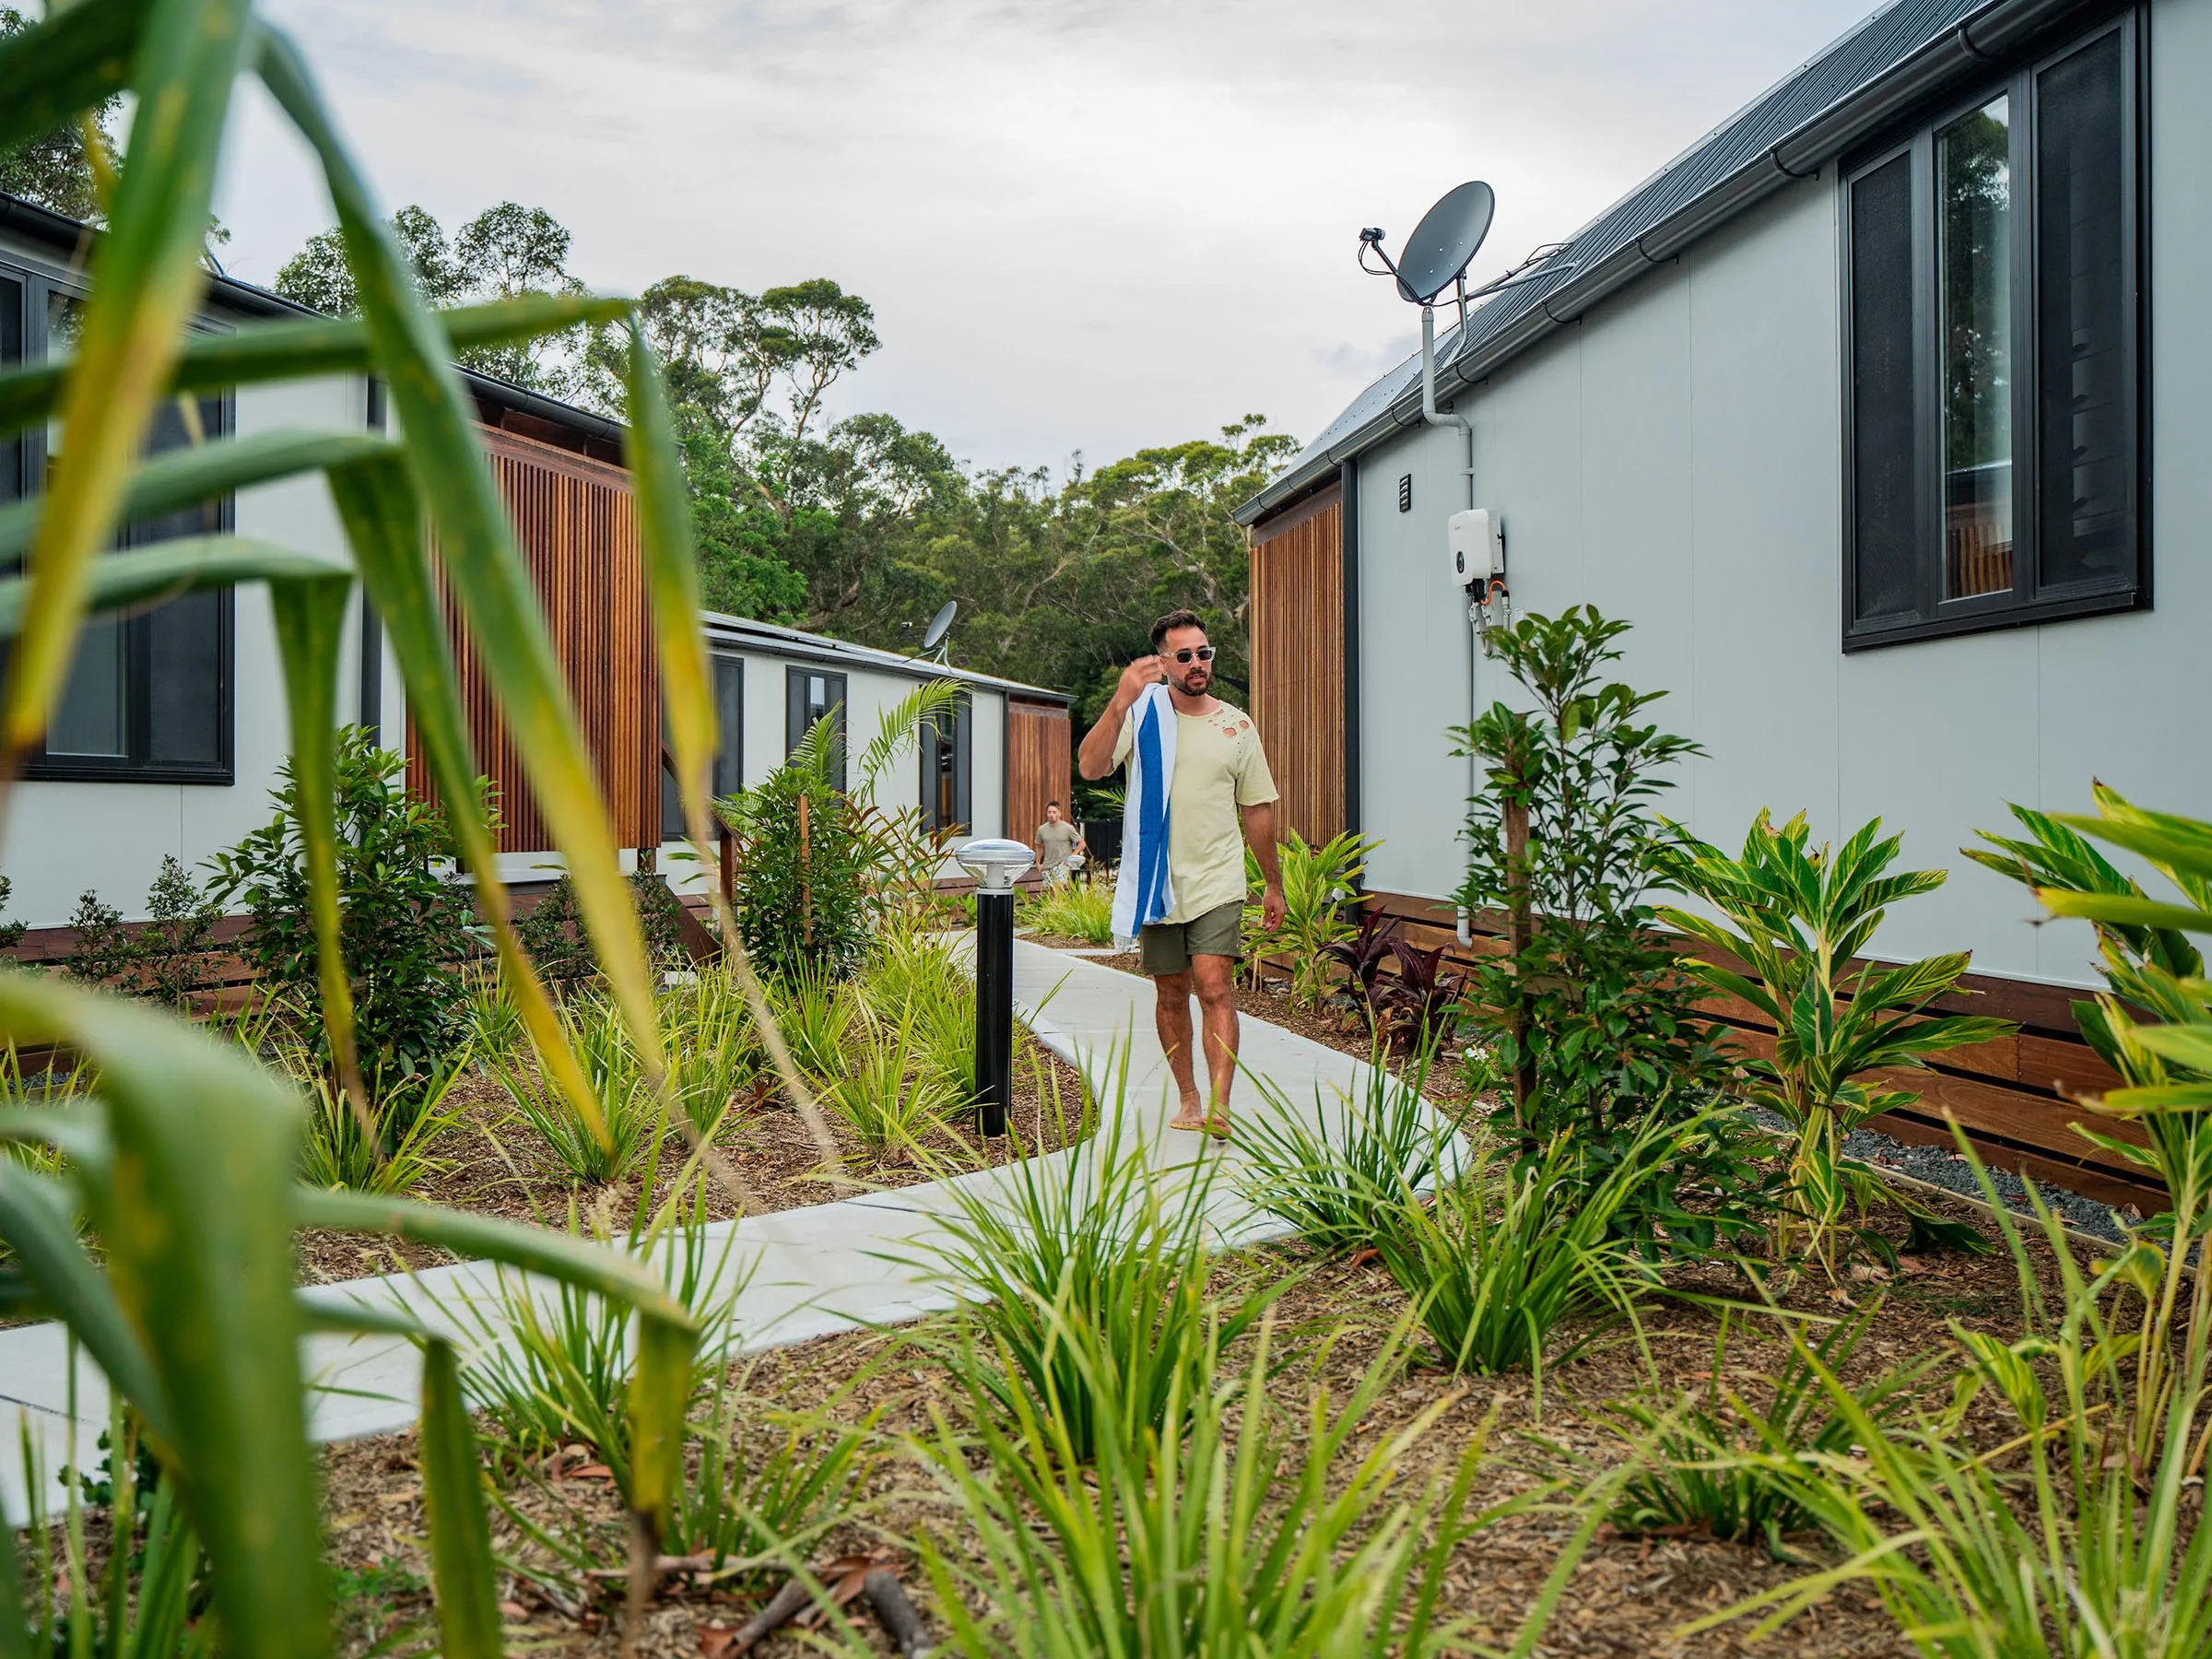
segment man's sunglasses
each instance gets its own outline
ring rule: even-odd
[[[1188,665],[1194,658],[1199,662],[1209,663],[1215,658],[1216,648],[1209,645],[1194,648],[1185,648],[1169,653],[1176,663]]]

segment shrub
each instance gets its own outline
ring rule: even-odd
[[[1251,1114],[1239,1124],[1238,1142],[1247,1159],[1239,1185],[1253,1204],[1293,1226],[1307,1241],[1332,1251],[1371,1245],[1384,1216],[1405,1193],[1429,1190],[1445,1160],[1457,1161],[1457,1137],[1423,1098],[1430,1063],[1423,1053],[1406,1078],[1394,1077],[1377,1057],[1365,1070],[1365,1098],[1325,1100],[1317,1087],[1311,1120],[1262,1075],[1253,1081],[1269,1110]]]
[[[1342,832],[1318,847],[1311,846],[1295,829],[1288,830],[1277,848],[1285,903],[1285,920],[1274,931],[1264,930],[1260,907],[1248,904],[1243,914],[1244,947],[1253,982],[1256,985],[1264,957],[1286,953],[1291,959],[1291,994],[1302,1006],[1316,1008],[1330,992],[1328,947],[1353,935],[1355,924],[1345,914],[1346,907],[1358,899],[1358,883],[1375,842],[1349,831]],[[1256,890],[1262,882],[1256,856],[1245,849],[1247,890]]]
[[[945,1125],[947,1114],[959,1105],[947,1078],[927,1063],[915,1040],[917,1009],[911,1004],[892,1019],[862,1009],[859,1041],[832,1073],[823,1077],[817,1101],[850,1127],[871,1155],[880,1158],[900,1150],[920,1151],[927,1132]]]
[[[21,944],[28,931],[28,923],[19,919],[0,924],[0,950],[12,949]],[[0,876],[0,913],[4,913],[12,899],[12,882],[6,876]]]
[[[1863,1407],[1834,1371],[1797,1338],[1801,1356],[1852,1434],[1850,1451],[1768,1465],[1841,1549],[1842,1564],[1749,1598],[1689,1628],[1692,1631],[1771,1607],[1757,1633],[1774,1629],[1843,1582],[1868,1582],[1918,1652],[1927,1655],[2056,1655],[2060,1659],[2192,1659],[2212,1650],[2212,1526],[2205,1525],[2201,1485],[2212,1395],[2207,1394],[2211,1299],[2198,1282],[2194,1324],[2173,1354],[2175,1387],[2147,1400],[2136,1388],[2136,1361],[2161,1315],[2147,1289],[2159,1283],[2156,1269],[2132,1247],[2085,1279],[2056,1221],[2030,1188],[2042,1242],[2060,1271],[2064,1295],[2053,1319],[2021,1232],[1977,1163],[1976,1170],[2018,1269],[2025,1335],[2013,1342],[1953,1325],[1957,1354],[1966,1368],[1948,1410],[1893,1425]],[[1964,1443],[1959,1431],[1969,1402],[1990,1395],[2006,1418],[2006,1460]],[[2130,1415],[2147,1413],[2156,1423],[2153,1455],[2139,1465],[2130,1455]],[[2130,1309],[2133,1329],[2113,1315]]]
[[[543,979],[552,983],[571,986],[599,976],[600,966],[583,924],[573,879],[564,873],[517,924],[517,935]],[[681,930],[681,905],[665,878],[651,869],[638,869],[629,879],[651,963],[664,971],[686,968],[690,960]]]
[[[586,1287],[546,1281],[500,1269],[489,1310],[463,1293],[452,1304],[431,1298],[447,1318],[481,1337],[480,1350],[462,1379],[472,1405],[487,1416],[510,1458],[532,1459],[580,1440],[597,1454],[626,1498],[631,1495],[633,1448],[628,1407],[636,1369],[632,1310]],[[735,1234],[724,1232],[718,1247],[708,1236],[702,1177],[694,1176],[651,1218],[641,1213],[627,1234],[617,1236],[601,1220],[586,1228],[571,1204],[567,1227],[570,1237],[620,1250],[663,1281],[672,1300],[689,1312],[701,1332],[686,1399],[692,1402],[721,1370],[735,1304],[750,1270],[733,1268]]]
[[[1018,902],[1018,925],[1046,935],[1076,938],[1099,947],[1112,944],[1112,884],[1101,871],[1092,870],[1047,886],[1036,895],[1022,897]]]
[[[311,1185],[327,1189],[346,1189],[382,1195],[402,1195],[451,1166],[434,1155],[432,1144],[459,1121],[460,1112],[446,1105],[452,1088],[467,1066],[466,1048],[448,1059],[443,1074],[409,1101],[409,1122],[400,1126],[389,1101],[351,1102],[312,1055],[298,1055],[289,1064],[308,1097],[307,1130],[300,1155],[300,1178]]]
[[[1637,1185],[1670,1158],[1685,1128],[1653,1120],[1642,1125],[1625,1157],[1593,1188],[1573,1180],[1582,1155],[1563,1134],[1540,1161],[1520,1160],[1505,1168],[1496,1148],[1479,1144],[1456,1179],[1442,1183],[1430,1203],[1403,1185],[1379,1220],[1374,1244],[1394,1278],[1408,1293],[1445,1363],[1456,1371],[1495,1373],[1524,1369],[1535,1372],[1539,1393],[1550,1335],[1579,1315],[1625,1306],[1648,1279],[1609,1226],[1615,1214],[1633,1202]]]
[[[981,1186],[955,1182],[930,1266],[968,1298],[948,1339],[932,1339],[935,1353],[1006,1422],[1043,1419],[1066,1455],[1088,1459],[1108,1438],[1126,1446],[1140,1431],[1167,1424],[1190,1381],[1184,1368],[1203,1347],[1233,1340],[1254,1324],[1281,1286],[1218,1299],[1207,1286],[1203,1253],[1208,1228],[1206,1202],[1216,1164],[1206,1164],[1180,1191],[1148,1161],[1144,1147],[1125,1144],[1118,1113],[1090,1159],[1022,1159]]]
[[[958,1549],[925,1533],[923,1557],[959,1653],[995,1659],[1088,1659],[1097,1654],[1182,1654],[1209,1659],[1265,1653],[1380,1659],[1460,1651],[1466,1621],[1449,1613],[1448,1564],[1468,1537],[1544,1495],[1527,1493],[1473,1514],[1468,1500],[1485,1453],[1479,1433],[1445,1480],[1422,1483],[1409,1476],[1410,1453],[1451,1402],[1438,1401],[1401,1430],[1359,1451],[1357,1435],[1405,1364],[1396,1336],[1338,1402],[1317,1383],[1302,1414],[1277,1406],[1266,1387],[1277,1363],[1265,1324],[1242,1366],[1225,1365],[1219,1330],[1200,1328],[1171,1372],[1159,1412],[1137,1411],[1119,1398],[1123,1365],[1100,1331],[1077,1324],[1067,1330],[1068,1369],[1105,1403],[1089,1452],[1081,1451],[1067,1421],[1030,1395],[1018,1359],[971,1326],[962,1376],[978,1421],[971,1438],[939,1416],[916,1449],[957,1509]],[[1531,1652],[1600,1518],[1594,1509],[1574,1532],[1524,1618],[1515,1652]]]
[[[1620,1434],[1633,1462],[1608,1518],[1618,1530],[1632,1535],[1699,1529],[1722,1541],[1765,1544],[1775,1560],[1792,1559],[1783,1538],[1816,1526],[1818,1518],[1802,1499],[1802,1477],[1824,1460],[1850,1455],[1856,1428],[1830,1401],[1822,1375],[1840,1376],[1882,1311],[1878,1300],[1827,1331],[1817,1344],[1796,1344],[1755,1400],[1726,1382],[1742,1371],[1728,1364],[1733,1310],[1724,1309],[1716,1335],[1709,1385],[1702,1394],[1615,1402],[1601,1410]],[[1886,1427],[1898,1421],[1912,1403],[1912,1390],[1934,1366],[1931,1359],[1888,1370],[1851,1391],[1857,1413]]]
[[[480,930],[469,889],[448,874],[454,852],[442,810],[405,794],[403,756],[377,747],[366,730],[351,725],[339,731],[335,766],[341,949],[351,982],[363,1082],[373,1099],[391,1107],[389,1134],[404,1135],[425,1101],[436,1093],[466,1037],[468,990],[462,965],[479,950]],[[278,817],[217,858],[216,892],[222,902],[242,899],[252,922],[240,950],[268,985],[312,1003],[318,997],[318,960],[292,761],[286,760],[274,796]],[[316,1053],[328,1069],[327,1038],[317,1029]]]
[[[68,965],[72,977],[181,1008],[206,981],[206,960],[215,924],[220,919],[220,907],[202,892],[179,860],[166,853],[146,900],[148,921],[134,928],[124,924],[119,912],[89,889],[81,896],[70,925],[78,932],[78,946]]]
[[[534,1129],[576,1182],[597,1184],[624,1179],[658,1148],[666,1128],[657,1093],[647,1084],[641,1058],[612,998],[592,994],[560,1010],[565,1039],[581,1064],[599,1108],[606,1133],[599,1135],[544,1075],[542,1065],[528,1064],[519,1055],[486,1055],[486,1064],[523,1121]]]
[[[1700,960],[1693,972],[1709,990],[1747,1002],[1776,1031],[1772,1056],[1744,1056],[1749,1100],[1784,1118],[1792,1136],[1784,1197],[1771,1230],[1774,1258],[1791,1262],[1802,1250],[1832,1275],[1846,1213],[1887,1203],[1908,1216],[1916,1243],[1979,1247],[1979,1235],[1894,1194],[1841,1156],[1843,1136],[1873,1116],[1915,1103],[1912,1090],[1873,1088],[1861,1079],[1885,1068],[1924,1069],[1928,1055],[2007,1035],[2017,1028],[1989,1017],[1927,1014],[1930,1004],[1954,990],[1971,958],[1961,951],[1896,966],[1863,960],[1889,906],[1943,885],[1943,871],[1887,873],[1900,852],[1900,837],[1879,838],[1879,818],[1864,825],[1838,850],[1812,847],[1802,813],[1777,831],[1762,810],[1735,859],[1689,837],[1669,865],[1672,885],[1709,903],[1724,919],[1672,908],[1663,912],[1671,923],[1747,966],[1749,973]],[[1859,1227],[1850,1237],[1887,1254],[1881,1235]]]
[[[2051,817],[2015,806],[2029,840],[1983,836],[1996,852],[1967,850],[1976,861],[2029,884],[2053,914],[2089,920],[2096,929],[2108,993],[2072,1006],[2085,1039],[2125,1085],[2082,1102],[2103,1121],[2130,1123],[2144,1135],[2141,1146],[2077,1123],[2075,1129],[2105,1149],[2155,1173],[2168,1194],[2168,1208],[2130,1236],[2126,1275],[2146,1304],[2129,1408],[2129,1457],[2141,1469],[2168,1431],[2167,1410],[2190,1361],[2176,1359],[2177,1333],[2197,1346],[2212,1337],[2212,1277],[2202,1272],[2205,1237],[2212,1232],[2212,988],[2206,985],[2202,955],[2187,935],[2212,932],[2212,824],[2137,807],[2112,789],[2096,785],[2096,816]],[[2112,842],[2134,854],[2171,885],[2183,902],[2153,898],[2098,853],[2084,835]],[[2198,1267],[2188,1267],[2193,1243]]]
[[[1677,952],[1645,898],[1671,834],[1653,803],[1672,783],[1667,772],[1698,747],[1649,723],[1645,712],[1664,696],[1601,678],[1629,626],[1577,606],[1554,619],[1534,615],[1489,636],[1499,658],[1534,701],[1527,711],[1499,703],[1454,736],[1487,767],[1488,788],[1471,803],[1465,830],[1469,869],[1457,899],[1468,911],[1506,913],[1508,952],[1478,958],[1471,972],[1470,1013],[1495,1070],[1487,1081],[1512,1082],[1521,1151],[1536,1156],[1564,1129],[1593,1147],[1634,1135],[1654,1109],[1677,1119],[1701,1111],[1722,1086],[1725,1072],[1694,1005],[1702,993],[1681,973]]]

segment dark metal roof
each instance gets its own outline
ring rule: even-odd
[[[1023,699],[1065,705],[1072,701],[1067,693],[778,625],[711,611],[702,613],[702,622],[709,642],[786,658],[878,671],[922,680],[947,678],[983,688],[1005,691]]]
[[[480,403],[515,410],[619,448],[628,430],[622,422],[464,367],[458,371]],[[0,230],[10,231],[53,250],[64,259],[74,258],[100,230],[28,200],[0,192]],[[213,309],[259,318],[318,317],[325,314],[244,280],[218,272],[209,277],[208,300]]]
[[[2068,13],[2085,9],[2088,0],[1894,0],[1721,124],[1571,236],[1555,259],[1558,272],[1501,291],[1473,312],[1464,340],[1455,329],[1437,345],[1440,394],[1472,382],[1650,268],[1794,179],[1805,177],[1874,129]],[[1249,524],[1325,481],[1341,462],[1419,418],[1418,352],[1372,382],[1314,440],[1285,473],[1236,512]]]

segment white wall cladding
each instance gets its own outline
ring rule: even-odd
[[[2007,825],[2006,802],[2079,810],[2098,777],[2150,805],[2212,818],[2212,751],[2204,739],[2205,659],[2211,645],[2212,418],[2201,392],[2212,380],[2212,197],[2196,176],[2212,147],[2212,3],[2167,0],[2151,9],[2153,610],[1843,654],[1840,647],[1841,418],[1836,195],[1832,169],[1773,199],[1484,384],[1464,405],[1477,423],[1477,500],[1503,515],[1515,608],[1550,613],[1581,601],[1634,623],[1622,672],[1634,685],[1670,691],[1655,713],[1708,751],[1685,768],[1669,809],[1709,839],[1733,846],[1758,808],[1808,812],[1818,836],[1835,837],[1876,814],[1904,835],[1908,860],[1953,872],[1944,890],[1900,909],[1881,938],[1886,955],[1971,947],[1981,971],[2075,984],[2093,982],[2086,928],[2037,924],[2025,891],[1958,856],[1978,829]],[[1444,899],[1458,884],[1465,762],[1452,759],[1444,730],[1467,719],[1467,625],[1441,552],[1444,517],[1461,504],[1455,431],[1411,430],[1361,458],[1362,824],[1383,840],[1370,878],[1383,888]],[[1475,670],[1482,704],[1510,694],[1502,671],[1484,661]],[[1397,478],[1415,474],[1415,511],[1396,512]]]
[[[200,875],[208,858],[273,816],[268,794],[288,745],[286,703],[265,589],[246,584],[235,594],[233,637],[234,781],[232,784],[26,782],[18,785],[0,849],[0,866],[14,883],[8,918],[43,926],[66,924],[82,892],[91,888],[129,918],[143,917],[145,894],[167,853]],[[236,432],[242,438],[283,427],[359,431],[365,414],[365,387],[359,378],[336,377],[297,384],[245,388],[235,394]],[[325,487],[319,477],[293,479],[240,493],[233,520],[240,534],[298,547],[343,553],[346,545]],[[359,713],[358,625],[348,625],[338,665],[339,707],[349,719]],[[405,724],[397,672],[387,652],[382,681],[384,741],[393,745]]]

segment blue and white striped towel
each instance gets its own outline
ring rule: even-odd
[[[1155,683],[1137,700],[1127,716],[1134,724],[1134,737],[1126,772],[1124,827],[1112,917],[1117,948],[1131,949],[1142,926],[1166,917],[1174,905],[1169,865],[1170,790],[1175,764],[1176,718],[1167,686]]]

